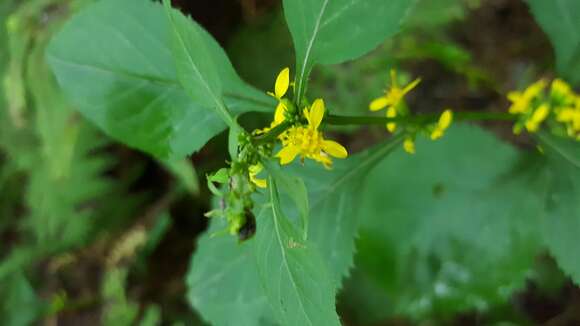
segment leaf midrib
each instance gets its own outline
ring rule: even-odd
[[[298,92],[297,91],[298,96],[302,96],[304,86],[306,70],[307,70],[307,64],[311,54],[315,39],[317,38],[320,29],[320,25],[328,4],[330,0],[325,0],[321,8],[321,10],[316,20],[313,32],[306,50],[304,60],[302,65],[301,70],[299,81]],[[301,99],[296,99],[299,101]],[[298,0],[291,0],[296,1]]]
[[[580,161],[577,161],[571,154],[567,153],[567,151],[551,141],[549,137],[545,137],[543,134],[539,133],[538,135],[542,141],[556,151],[559,155],[570,163],[576,168],[580,168]]]
[[[175,23],[172,11],[174,9],[170,8],[169,1],[165,1],[166,5],[167,11],[172,28],[174,33],[177,37],[181,47],[184,51],[189,62],[195,73],[205,89],[207,90],[216,106],[217,111],[226,124],[232,128],[236,128],[236,122],[230,114],[224,104],[209,85],[199,70],[186,46],[185,42],[181,34],[177,29]]]
[[[66,65],[71,66],[75,66],[79,68],[83,68],[88,70],[92,70],[99,71],[103,73],[114,75],[118,75],[123,76],[130,79],[137,79],[146,80],[152,83],[177,88],[181,88],[181,86],[177,80],[154,76],[135,73],[119,69],[114,69],[109,67],[101,66],[94,64],[88,64],[75,61],[63,58],[49,52],[48,52],[46,57],[50,60]]]
[[[278,198],[275,191],[277,191],[275,182],[274,178],[270,177],[269,184],[271,185],[270,190],[270,198],[272,202],[272,209],[275,231],[276,237],[279,244],[283,262],[285,266],[291,282],[293,288],[297,295],[298,300],[300,307],[308,321],[310,325],[314,325],[305,309],[304,304],[302,301],[299,289],[293,274],[289,266],[288,261],[286,256],[285,247],[283,243],[278,219],[280,218],[277,211],[276,204],[274,204],[278,202]]]

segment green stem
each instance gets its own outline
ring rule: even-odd
[[[274,140],[281,134],[285,131],[290,127],[291,127],[291,123],[289,121],[285,121],[272,129],[265,134],[254,138],[254,144],[257,145],[265,144]]]
[[[334,125],[383,125],[387,123],[394,122],[405,124],[420,124],[436,122],[439,118],[440,114],[423,114],[404,117],[396,117],[392,118],[384,117],[360,116],[344,116],[328,115],[324,120],[327,124]],[[478,112],[454,112],[454,120],[459,121],[511,121],[516,120],[514,116],[508,113]]]
[[[423,114],[404,117],[396,117],[392,118],[384,117],[360,116],[345,116],[329,115],[324,118],[324,122],[330,125],[384,125],[391,122],[395,122],[401,124],[406,124],[423,125],[437,122],[439,118],[440,114]],[[454,121],[514,121],[516,117],[508,113],[482,112],[454,112]],[[274,140],[291,126],[291,122],[285,121],[265,134],[254,138],[253,141],[255,145],[265,144]]]

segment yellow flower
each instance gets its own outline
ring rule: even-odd
[[[291,163],[299,154],[302,160],[306,158],[312,159],[323,164],[326,168],[330,168],[332,164],[331,156],[338,158],[346,158],[348,154],[347,150],[339,143],[329,140],[324,139],[323,134],[318,129],[323,119],[325,111],[325,105],[323,99],[316,99],[310,108],[305,108],[303,113],[308,123],[306,126],[294,126],[290,128],[283,134],[282,139],[283,148],[275,155],[280,159],[280,164],[284,165]]]
[[[441,115],[435,128],[431,133],[431,140],[436,140],[440,138],[444,135],[444,132],[448,129],[452,122],[453,118],[453,114],[452,110],[448,109],[441,114]]]
[[[509,109],[509,113],[514,114],[521,114],[528,113],[533,100],[543,91],[546,86],[546,82],[543,78],[528,87],[523,93],[515,91],[508,94],[508,98],[512,103]]]
[[[404,99],[405,95],[413,89],[420,83],[420,79],[415,80],[403,88],[399,87],[396,70],[392,69],[390,72],[391,78],[391,83],[390,88],[385,91],[385,95],[374,100],[370,103],[369,108],[372,111],[377,111],[386,108],[386,116],[389,118],[395,118],[398,114],[400,105]],[[386,126],[390,132],[395,132],[397,125],[393,122],[389,122]]]
[[[286,94],[289,88],[290,84],[290,69],[286,66],[278,75],[275,84],[274,93],[270,92],[267,93],[279,100],[281,100]]]
[[[578,114],[578,112],[572,107],[568,107],[562,109],[557,112],[556,118],[558,122],[567,123],[573,122]]]
[[[248,169],[250,181],[255,185],[260,188],[266,188],[267,186],[267,180],[257,178],[257,175],[263,170],[263,166],[259,163],[258,164],[252,165]]]
[[[566,125],[567,133],[570,137],[577,137],[580,133],[580,97],[576,97],[574,102],[575,105],[557,109],[556,118],[557,121],[562,123]]]
[[[550,112],[550,108],[548,104],[544,103],[539,106],[527,120],[525,123],[525,126],[528,131],[529,132],[533,133],[538,131],[539,127],[543,121],[547,118]]]
[[[275,114],[273,126],[271,128],[283,122],[285,118],[284,115],[286,107],[282,99],[286,94],[289,88],[290,84],[290,68],[284,68],[277,76],[274,89],[274,93],[268,92],[268,94],[276,98],[279,102],[275,111]]]
[[[403,145],[403,149],[408,153],[411,154],[415,154],[416,150],[415,149],[415,143],[413,138],[411,137],[407,137],[404,141]]]
[[[575,96],[573,91],[569,84],[564,81],[560,79],[554,79],[551,85],[551,91],[550,95],[553,100],[559,106],[566,106],[573,105],[575,100]]]
[[[392,69],[390,72],[391,78],[391,85],[389,89],[385,91],[385,95],[374,100],[370,103],[369,108],[372,111],[377,111],[389,107],[397,107],[403,100],[405,95],[413,89],[420,83],[420,79],[415,80],[403,88],[398,85],[397,75],[396,70]]]
[[[284,68],[278,75],[275,82],[274,88],[274,92],[267,92],[267,94],[277,99],[278,100],[278,104],[275,110],[274,119],[270,125],[271,126],[261,129],[255,130],[253,133],[257,135],[266,133],[280,124],[285,121],[285,114],[287,107],[285,100],[283,98],[286,94],[289,88],[290,84],[290,68]]]
[[[389,107],[387,110],[386,117],[389,118],[395,118],[397,115],[397,111],[395,107]],[[395,122],[390,122],[386,124],[386,126],[387,130],[392,133],[396,131],[397,126]]]

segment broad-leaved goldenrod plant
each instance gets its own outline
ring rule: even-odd
[[[188,279],[190,301],[207,321],[217,325],[258,325],[264,323],[286,325],[341,325],[335,309],[335,295],[352,266],[361,212],[387,214],[382,225],[367,232],[391,232],[391,219],[420,213],[433,219],[423,229],[437,233],[447,226],[437,218],[458,212],[444,209],[441,202],[477,202],[473,198],[484,198],[491,206],[462,207],[460,211],[482,223],[490,216],[501,218],[491,229],[481,229],[482,234],[516,234],[517,240],[498,243],[497,257],[506,258],[511,248],[532,238],[524,229],[497,231],[518,212],[547,210],[546,221],[562,213],[579,225],[580,207],[562,208],[565,203],[578,202],[572,190],[577,183],[558,173],[544,172],[544,164],[556,162],[568,169],[580,167],[577,141],[580,137],[580,96],[562,79],[541,79],[523,90],[506,94],[512,106],[493,108],[415,108],[413,97],[428,83],[406,77],[391,66],[382,67],[385,80],[383,93],[377,88],[360,115],[340,115],[330,96],[309,91],[310,74],[315,66],[350,62],[370,52],[397,32],[415,0],[283,0],[284,13],[294,44],[296,60],[294,67],[281,67],[271,90],[259,90],[241,80],[222,48],[201,26],[172,7],[170,0],[160,3],[143,0],[101,0],[75,16],[51,42],[47,57],[63,90],[84,116],[115,139],[165,161],[180,159],[192,154],[221,132],[227,129],[229,156],[220,169],[207,174],[207,186],[215,197],[213,209],[206,214],[212,221],[207,237],[200,239]],[[543,153],[531,147],[540,164],[511,180],[503,179],[503,171],[518,162],[516,149],[466,129],[466,123],[480,121],[508,122],[517,136],[537,144]],[[563,245],[557,233],[566,229],[566,223],[536,222],[550,225],[541,232],[565,271],[580,280],[580,266],[568,259],[573,247]],[[425,256],[443,244],[421,243],[422,235],[393,231],[398,238],[384,248],[414,243],[397,252],[400,266],[412,255]],[[368,148],[353,147],[337,126],[352,126],[376,126],[383,140]],[[469,276],[455,265],[441,265],[441,275],[455,275],[452,283],[437,283],[434,292],[418,291],[427,296],[453,298],[453,286],[461,287]],[[373,192],[383,197],[381,208],[365,206],[367,190],[363,185],[369,173],[386,188]],[[239,121],[251,111],[266,115],[269,121],[253,131]],[[564,67],[573,57],[567,45],[556,45],[556,51],[566,56],[557,63]],[[552,8],[551,1],[529,0],[530,5],[538,12]],[[546,191],[519,192],[524,181],[542,185]],[[493,292],[494,298],[512,292],[512,282]],[[453,238],[462,243],[480,235],[456,233]],[[497,154],[497,163],[478,169],[478,163]],[[542,198],[543,204],[519,205],[529,198]],[[381,175],[373,172],[379,163],[386,166]],[[468,307],[481,307],[478,295]],[[410,198],[429,198],[424,206]],[[471,222],[458,218],[451,227]],[[451,157],[464,165],[456,166],[446,160]],[[433,298],[411,302],[417,307]],[[400,229],[417,222],[398,222]],[[489,278],[504,279],[501,270]],[[393,268],[392,275],[406,274]],[[398,201],[403,192],[412,195]],[[580,81],[577,73],[569,82]],[[360,250],[376,244],[367,242]],[[473,248],[484,250],[478,242]]]

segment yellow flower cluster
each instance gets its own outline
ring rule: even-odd
[[[392,69],[390,72],[391,81],[390,88],[386,89],[384,95],[372,101],[369,106],[370,111],[378,111],[386,108],[386,118],[401,118],[401,120],[409,115],[409,111],[403,98],[419,84],[421,80],[417,79],[405,86],[400,86],[398,80],[396,70]],[[440,116],[438,122],[424,127],[424,131],[429,132],[431,140],[436,140],[442,137],[451,124],[453,119],[453,112],[447,108]],[[416,153],[415,143],[416,131],[408,133],[403,143],[403,148],[407,153],[412,154]],[[394,132],[397,128],[397,123],[393,121],[389,121],[386,125],[387,131]]]
[[[331,156],[338,158],[346,158],[348,154],[347,150],[340,144],[334,141],[324,139],[322,132],[318,130],[325,113],[325,105],[323,99],[316,99],[310,108],[304,108],[303,115],[307,121],[307,125],[299,125],[293,126],[280,136],[283,147],[276,155],[279,158],[282,165],[289,164],[300,154],[301,159],[308,158],[321,163],[327,168],[331,168],[332,164]]]
[[[429,125],[424,130],[429,132],[429,136],[431,140],[437,140],[443,137],[445,132],[450,126],[453,120],[453,110],[447,109],[443,111],[438,120],[437,123]],[[403,148],[407,153],[411,154],[415,154],[415,135],[411,134],[406,136],[403,144]]]
[[[334,141],[325,139],[319,128],[324,118],[325,112],[325,105],[322,99],[315,100],[312,105],[303,109],[302,112],[295,112],[292,102],[284,98],[287,93],[290,86],[290,68],[284,68],[277,77],[274,87],[274,92],[267,93],[278,100],[278,104],[275,110],[274,119],[269,127],[254,131],[254,134],[264,134],[289,119],[297,122],[278,136],[278,140],[282,143],[282,148],[276,155],[282,165],[290,164],[298,155],[303,160],[306,158],[311,159],[323,164],[328,169],[332,167],[332,161],[331,157],[340,158],[346,158],[348,154],[347,150],[340,144]],[[264,169],[260,163],[249,167],[248,173],[250,181],[256,186],[262,188],[268,187],[265,179],[260,179],[256,176]]]
[[[405,95],[415,88],[422,80],[418,79],[403,87],[399,86],[396,70],[392,69],[390,70],[391,83],[390,88],[386,90],[384,95],[374,100],[370,103],[369,108],[372,111],[378,111],[386,108],[386,117],[391,118],[395,118],[398,116],[404,116],[408,114],[404,99]],[[393,122],[389,122],[386,126],[389,131],[392,132],[396,131],[397,125]]]
[[[580,98],[567,83],[560,79],[554,79],[551,84],[548,92],[547,88],[548,84],[546,80],[542,79],[527,87],[523,92],[513,91],[508,94],[508,98],[511,104],[508,112],[519,117],[514,127],[514,133],[519,134],[524,129],[531,133],[537,132],[543,123],[547,121],[552,123],[553,128],[563,130],[568,136],[580,140]]]

